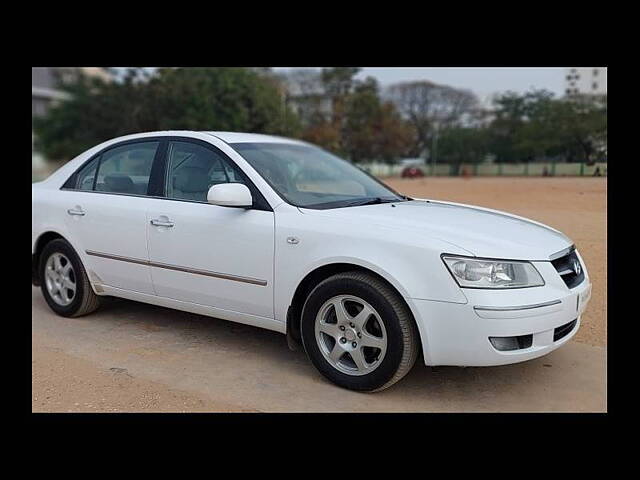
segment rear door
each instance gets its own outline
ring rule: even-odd
[[[148,196],[154,161],[159,151],[161,141],[145,139],[116,145],[96,156],[71,177],[63,189],[65,193],[64,204],[67,226],[72,232],[83,252],[88,273],[94,282],[126,290],[149,294],[154,294],[148,263],[146,212],[149,200]]]

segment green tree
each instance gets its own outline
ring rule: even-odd
[[[163,68],[151,74],[143,69],[129,69],[115,81],[110,82],[81,75],[62,86],[72,97],[50,109],[46,116],[33,122],[39,149],[49,158],[56,159],[69,158],[96,144],[113,137],[141,131],[184,129],[203,130],[229,130],[288,135],[296,135],[299,129],[296,116],[286,105],[277,84],[269,73],[242,68]]]
[[[355,87],[355,91],[347,97],[345,108],[345,123],[343,129],[343,146],[348,157],[354,162],[374,159],[376,155],[375,123],[380,111],[380,102],[376,81],[368,78],[365,82]]]
[[[600,159],[593,156],[602,155],[602,150],[606,151],[607,133],[607,112],[606,99],[602,99],[586,97],[575,99],[567,99],[554,102],[549,113],[549,123],[554,126],[558,136],[560,138],[565,155],[569,161],[589,162]]]
[[[347,153],[350,159],[355,162],[366,160],[380,160],[391,162],[404,154],[408,149],[412,139],[412,132],[408,124],[404,122],[395,108],[390,102],[384,103],[380,100],[378,83],[371,77],[355,86],[353,93],[349,95],[346,105],[346,112],[345,125],[343,131],[343,142]]]
[[[61,102],[49,109],[47,115],[33,120],[33,128],[36,135],[36,146],[47,157],[53,159],[68,159],[96,144],[113,137],[142,130],[138,126],[142,93],[136,78],[140,74],[134,70],[129,70],[119,82],[106,82],[100,78],[88,77],[80,73],[60,85],[61,90],[69,94],[70,99]]]
[[[606,149],[607,114],[606,99],[585,96],[574,99],[554,99],[552,93],[544,90],[536,90],[520,95],[509,91],[494,100],[495,116],[488,130],[490,149],[500,162],[516,162],[552,158],[563,158],[568,161],[591,161],[593,156]]]
[[[489,142],[486,128],[472,128],[454,127],[443,131],[439,137],[438,142],[438,158],[440,162],[458,165],[464,163],[481,163],[489,152]]]
[[[154,100],[148,107],[155,113],[156,129],[226,130],[281,134],[291,134],[296,128],[294,114],[285,106],[283,96],[276,81],[266,74],[243,68],[167,68],[159,70],[157,75],[153,76],[148,83],[149,92]]]
[[[323,68],[321,72],[321,80],[325,96],[330,99],[331,107],[331,112],[330,119],[331,129],[339,132],[338,137],[339,150],[335,153],[347,154],[347,147],[344,140],[344,130],[345,126],[347,105],[350,96],[359,82],[354,78],[362,69],[355,67],[332,67],[330,68]]]
[[[507,92],[495,98],[493,102],[495,118],[492,122],[489,134],[492,152],[496,155],[496,160],[500,162],[517,162],[525,160],[526,154],[522,149],[522,140],[523,128],[527,120],[527,116],[532,110],[531,106],[526,104],[546,98],[546,92],[534,92],[523,95],[513,92]]]

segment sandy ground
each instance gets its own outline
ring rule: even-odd
[[[32,288],[32,411],[37,412],[420,412],[601,412],[606,410],[606,349],[573,342],[540,359],[507,366],[478,368],[439,367],[433,368],[417,363],[408,376],[388,390],[373,394],[354,393],[337,387],[325,380],[312,366],[303,352],[288,350],[284,336],[279,333],[178,311],[117,299],[110,301],[92,315],[75,319],[59,317],[51,312],[38,289]]]
[[[72,320],[52,314],[38,288],[32,288],[32,411],[38,412],[434,412],[606,412],[606,179],[555,178],[551,179],[469,179],[442,178],[422,180],[392,180],[387,182],[408,195],[476,204],[506,210],[547,223],[567,233],[577,244],[589,268],[594,286],[592,299],[576,337],[564,347],[540,359],[513,365],[481,368],[429,367],[417,363],[409,375],[391,389],[375,394],[360,394],[335,387],[318,374],[302,352],[290,352],[282,334],[201,316],[118,299],[109,300],[96,314]]]
[[[214,401],[206,397],[168,387],[164,384],[135,377],[125,368],[118,367],[104,368],[93,362],[67,354],[61,348],[48,346],[49,342],[35,334],[33,339],[32,360],[32,412],[238,412],[256,411],[243,408],[237,405]]]

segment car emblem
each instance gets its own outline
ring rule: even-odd
[[[576,259],[574,259],[573,262],[573,270],[575,273],[575,274],[579,276],[581,273],[581,267],[580,262]]]

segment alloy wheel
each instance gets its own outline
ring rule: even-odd
[[[381,363],[385,356],[387,348],[387,333],[379,314],[369,303],[359,297],[350,295],[339,295],[331,298],[325,302],[319,310],[315,322],[315,329],[316,341],[325,359],[335,368],[345,374],[356,376],[365,375],[375,370]]]
[[[72,264],[64,254],[56,252],[51,255],[47,260],[44,271],[46,288],[50,296],[58,305],[65,306],[69,305],[75,297],[76,291],[76,276]]]

